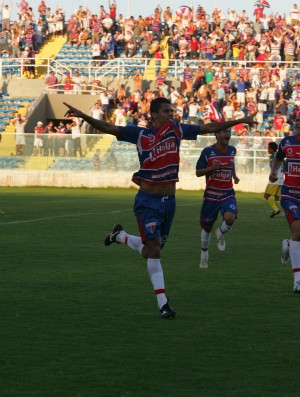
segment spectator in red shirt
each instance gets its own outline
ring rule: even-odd
[[[194,35],[192,35],[191,40],[189,44],[190,44],[190,59],[198,59],[199,55],[198,52],[200,49],[200,44],[199,42]]]
[[[109,0],[109,15],[110,17],[113,21],[115,24],[116,18],[116,2],[115,0],[111,2]]]
[[[285,122],[285,120],[280,111],[279,110],[274,118],[273,122],[273,126],[276,132],[276,135],[279,137],[283,136],[282,129],[283,126]]]

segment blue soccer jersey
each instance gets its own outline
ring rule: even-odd
[[[238,209],[232,182],[232,178],[234,173],[234,160],[236,153],[236,148],[233,146],[228,146],[227,150],[224,154],[215,144],[204,149],[201,154],[196,166],[196,169],[204,169],[212,165],[217,161],[221,163],[220,168],[213,171],[208,175],[206,175],[206,186],[203,203],[201,208],[200,219],[201,227],[207,232],[211,232],[214,224],[217,219],[219,211],[223,217],[225,212],[230,212],[237,216]]]
[[[224,154],[215,144],[203,149],[201,154],[196,165],[196,169],[203,169],[208,167],[212,165],[217,161],[221,163],[221,167],[218,169],[213,171],[208,175],[206,175],[206,186],[205,195],[206,199],[213,201],[217,200],[222,200],[234,194],[232,179],[234,170],[234,159],[236,155],[236,148],[233,146],[228,146],[227,150]]]
[[[179,152],[181,139],[196,140],[199,132],[199,126],[194,126],[176,123],[172,121],[168,121],[161,127],[153,129],[131,126],[123,127],[119,127],[119,131],[118,140],[125,141],[136,144],[140,165],[139,171],[134,174],[132,180],[139,185],[143,181],[149,184],[160,184],[178,182],[179,163],[180,161]]]
[[[276,156],[282,162],[285,158],[284,167],[284,181],[281,192],[281,197],[284,198],[296,200],[300,202],[300,142],[297,138],[297,136],[289,136],[281,140]]]
[[[296,136],[289,136],[281,140],[276,156],[282,162],[285,158],[284,167],[284,182],[281,191],[281,205],[285,212],[286,219],[290,225],[295,221],[300,219],[300,142]]]

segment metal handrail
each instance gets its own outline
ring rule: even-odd
[[[278,62],[270,61],[257,61],[253,62],[232,60],[216,60],[210,61],[201,59],[193,60],[189,60],[167,59],[157,60],[153,58],[118,58],[111,60],[101,60],[97,61],[89,59],[58,60],[51,58],[42,58],[37,57],[33,58],[0,58],[0,79],[4,75],[10,75],[15,74],[22,79],[22,71],[27,67],[33,68],[40,73],[37,74],[47,76],[52,70],[56,74],[62,77],[66,73],[70,73],[71,77],[77,71],[87,73],[87,77],[89,82],[95,79],[99,79],[112,73],[118,78],[130,77],[133,73],[134,69],[139,69],[145,76],[148,68],[153,68],[158,70],[163,69],[172,74],[172,78],[178,78],[183,75],[185,66],[191,66],[192,70],[196,70],[200,66],[204,66],[208,63],[223,65],[225,72],[234,65],[238,68],[242,65],[246,65],[246,69],[250,69],[254,64],[261,64],[261,69],[266,65],[270,66],[275,65],[290,65],[292,62],[282,61]],[[294,61],[292,67],[290,66],[286,69],[296,72],[299,70],[300,62]],[[33,61],[33,63],[27,63],[27,61]],[[100,66],[95,62],[101,62]]]

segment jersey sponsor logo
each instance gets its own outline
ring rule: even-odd
[[[168,152],[168,154],[173,153],[177,153],[178,151],[177,144],[176,146],[176,141],[172,139],[173,140],[170,140],[163,142],[152,149],[150,153],[150,157],[151,161],[155,161],[158,158],[162,156],[165,156]]]
[[[223,171],[215,172],[213,175],[213,179],[215,180],[226,181],[230,181],[231,179],[231,174],[230,170],[221,170]]]
[[[300,177],[300,163],[298,163],[290,162],[288,165],[288,175],[291,176],[296,177]]]
[[[152,222],[148,223],[145,225],[147,230],[152,234],[154,233],[156,226],[156,222]]]
[[[289,193],[291,194],[300,195],[300,191],[289,189]]]
[[[176,168],[172,168],[166,171],[161,173],[151,174],[151,179],[153,180],[158,179],[165,178],[170,175],[176,174],[177,170]]]

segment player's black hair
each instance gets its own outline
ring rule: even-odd
[[[153,99],[150,105],[150,113],[158,113],[162,104],[171,104],[170,100],[164,97],[161,97]]]
[[[274,151],[275,153],[278,149],[278,146],[276,142],[269,142],[268,147]]]

